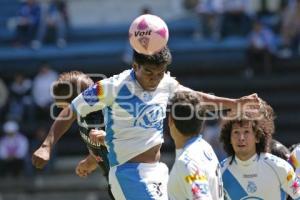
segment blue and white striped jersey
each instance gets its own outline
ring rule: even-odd
[[[225,159],[222,164],[222,174],[224,186],[224,189],[228,198],[232,200],[286,200],[286,193],[290,195],[294,199],[300,199],[300,178],[297,177],[291,165],[286,161],[274,155],[266,153],[262,153],[259,155],[255,154],[253,157],[246,161],[242,161],[235,157],[232,161],[232,157]]]
[[[188,140],[183,149],[176,149],[176,159],[170,174],[168,185],[168,192],[170,200],[197,200],[195,199],[204,200],[223,200],[223,186],[219,162],[211,146],[200,136],[195,136]]]
[[[177,81],[166,73],[155,91],[146,91],[141,87],[137,81],[133,70],[127,70],[117,75],[113,76],[109,78],[101,80],[83,92],[77,97],[72,102],[73,109],[81,116],[85,116],[91,112],[102,110],[104,115],[105,126],[107,134],[105,138],[105,142],[108,148],[110,165],[113,166],[121,164],[157,145],[163,143],[163,121],[166,116],[166,108],[169,99],[179,85]]]

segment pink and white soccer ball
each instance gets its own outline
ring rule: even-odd
[[[147,55],[151,55],[159,51],[164,47],[165,47],[168,41],[169,37],[169,33],[168,28],[165,22],[159,17],[154,15],[149,14],[145,14],[136,18],[132,23],[129,29],[129,40],[131,45],[133,49],[139,53]]]

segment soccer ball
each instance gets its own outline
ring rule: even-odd
[[[133,49],[139,53],[147,55],[152,55],[159,51],[164,47],[165,47],[168,41],[169,35],[168,27],[167,26],[165,22],[159,17],[154,15],[149,14],[145,14],[136,18],[132,23],[129,29],[129,40],[131,45]]]

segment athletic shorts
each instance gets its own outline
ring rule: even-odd
[[[156,163],[127,163],[117,166],[112,167],[109,172],[109,181],[111,186],[111,190],[116,200],[168,200],[167,190],[168,174],[169,171],[167,166],[164,163],[158,162]]]

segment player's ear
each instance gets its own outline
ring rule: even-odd
[[[134,61],[132,65],[135,72],[138,70],[138,64],[135,62]]]

